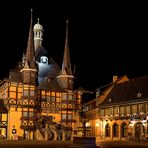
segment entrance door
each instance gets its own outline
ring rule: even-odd
[[[25,130],[24,133],[24,139],[29,140],[29,132]]]
[[[7,131],[5,127],[0,127],[0,139],[6,139],[7,137]]]
[[[141,139],[143,132],[144,128],[143,130],[143,126],[141,122],[138,122],[135,126],[135,138],[138,139],[136,140]]]

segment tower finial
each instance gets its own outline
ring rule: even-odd
[[[39,24],[39,17],[37,20],[38,22],[37,23]]]
[[[32,21],[33,13],[33,9],[31,7],[31,24],[32,26]]]

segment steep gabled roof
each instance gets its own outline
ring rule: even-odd
[[[123,83],[115,84],[115,85],[110,92],[102,104],[100,104],[100,106],[109,105],[118,104],[124,102],[129,102],[138,101],[136,102],[143,100],[147,100],[148,102],[148,76],[142,76],[144,77],[139,77],[132,79],[129,81],[127,81]]]
[[[124,75],[122,76],[115,81],[112,81],[112,82],[100,87],[97,89],[96,88],[96,92],[97,90],[101,90],[100,94],[102,95],[106,92],[112,87],[115,85],[113,84],[116,84],[124,82],[129,80],[127,76],[128,75]]]

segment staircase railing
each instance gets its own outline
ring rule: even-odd
[[[61,126],[57,124],[55,126],[56,133],[57,131],[58,140],[62,140],[62,136],[63,132]]]
[[[40,126],[42,125],[37,125],[37,128],[44,138],[45,138],[45,129]]]
[[[51,140],[54,138],[54,134],[50,127],[50,125],[47,125],[47,127],[46,131],[49,137],[48,139]]]

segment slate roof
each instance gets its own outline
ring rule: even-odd
[[[127,102],[138,102],[143,100],[144,102],[144,100],[148,101],[148,76],[142,76],[144,77],[139,77],[135,78],[123,83],[115,84],[115,85],[102,104],[100,104],[100,108],[102,106],[118,104],[120,103],[120,104],[124,102],[124,103]]]
[[[3,100],[4,99],[0,99],[0,113],[7,113],[8,111],[5,106]]]
[[[48,79],[48,78],[43,80],[38,87],[40,89],[52,91],[65,92],[66,92],[60,85],[56,78],[55,77],[53,78]]]
[[[12,82],[22,82],[22,76],[19,68],[17,68],[10,70],[10,71],[8,80]]]
[[[48,56],[48,55],[47,51],[43,48],[45,47],[40,47],[36,50],[35,55],[36,60],[40,61],[39,60],[42,55],[43,56]]]

